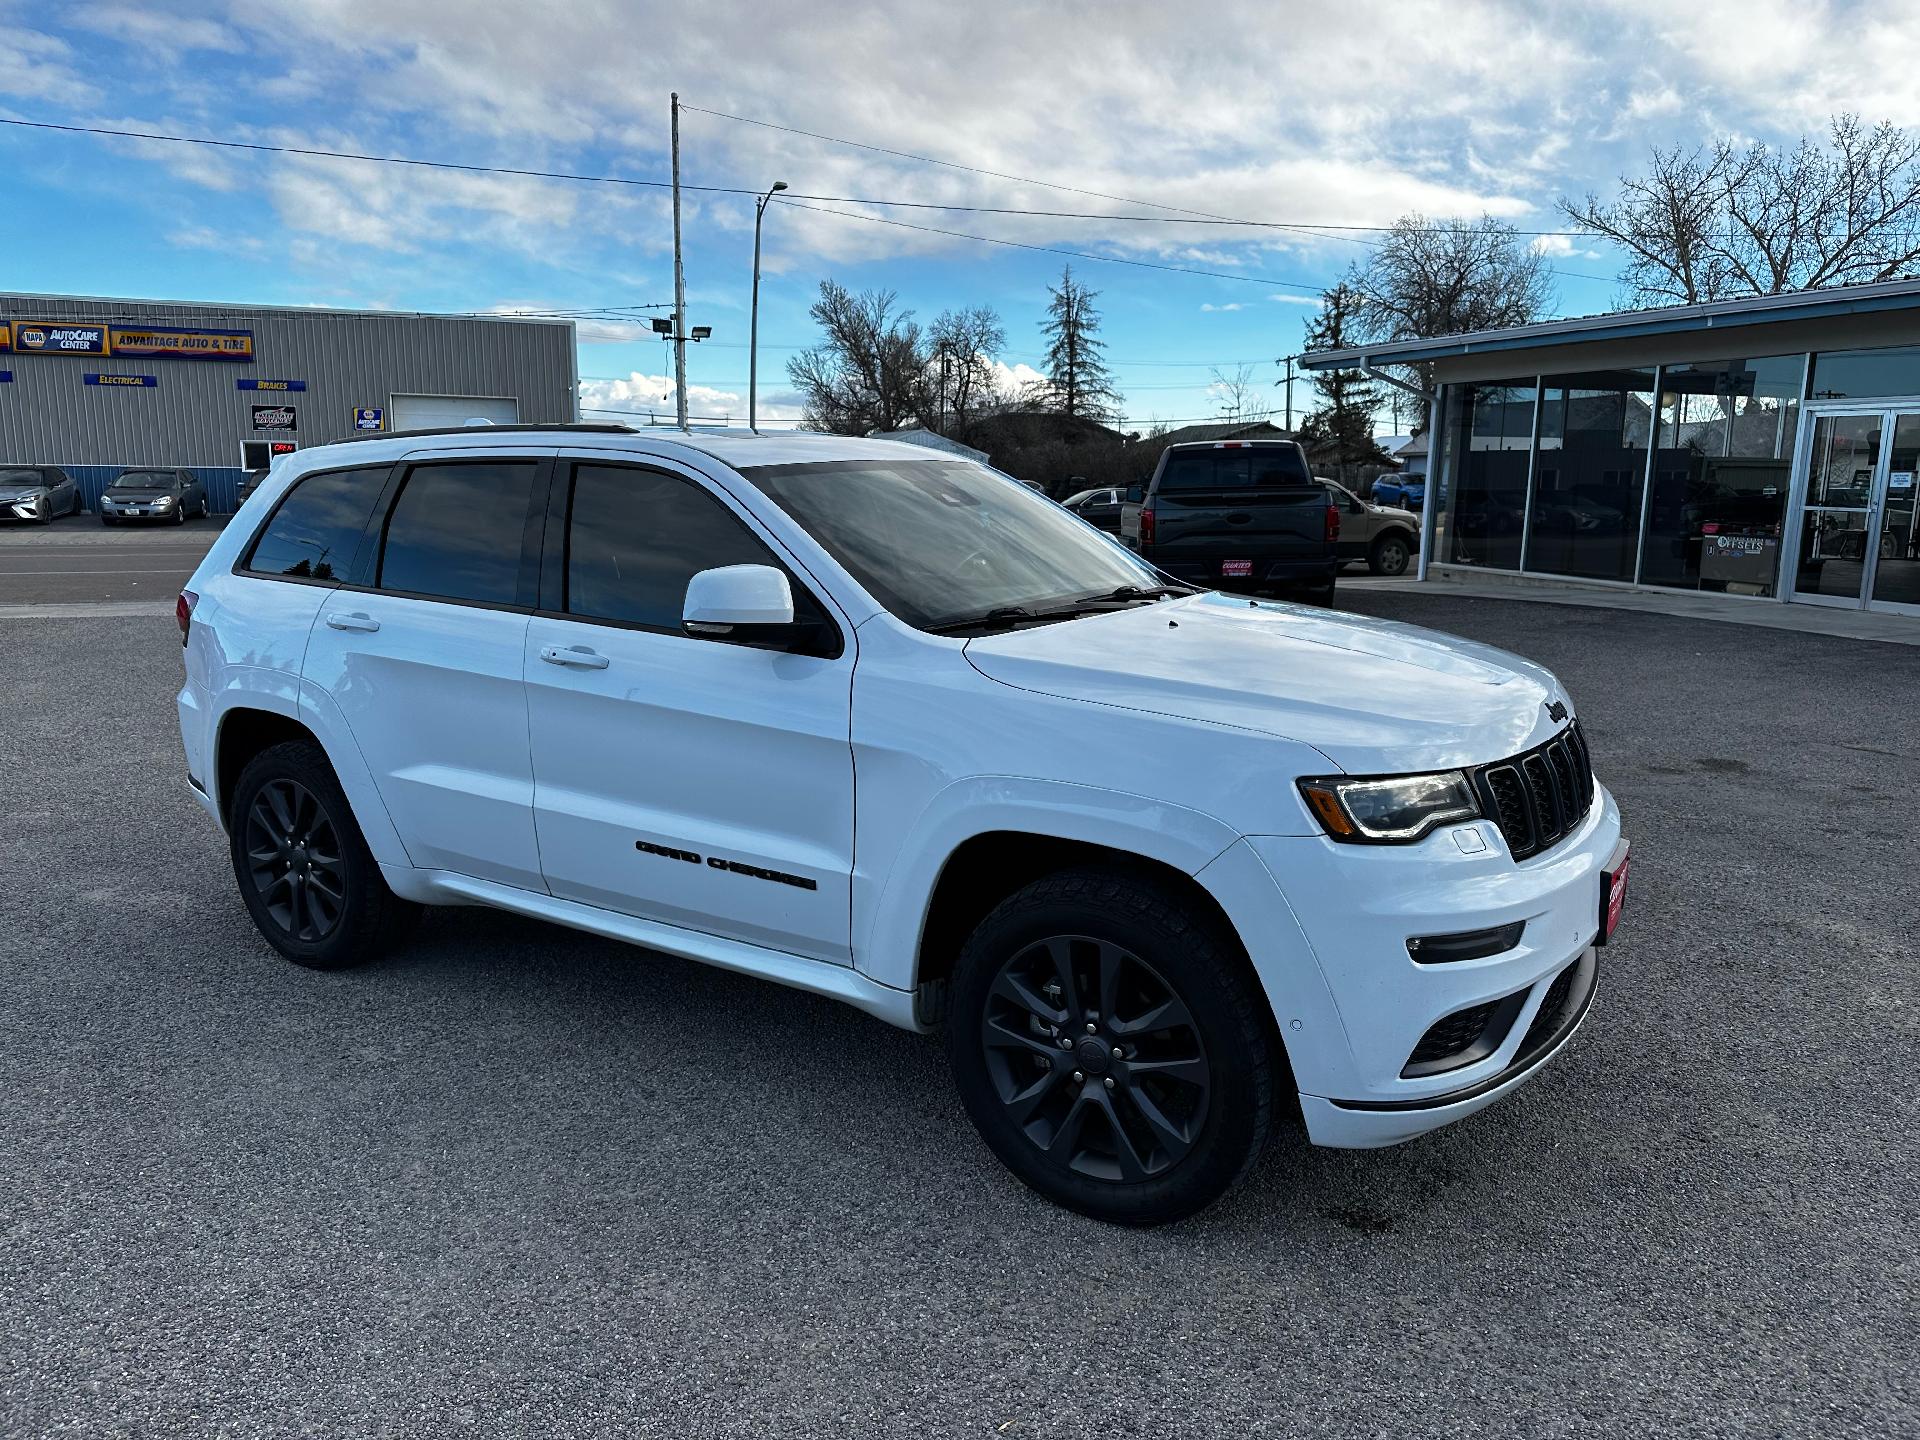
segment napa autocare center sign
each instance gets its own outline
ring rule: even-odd
[[[0,322],[0,353],[92,356],[102,357],[222,360],[245,363],[254,360],[254,339],[251,331],[122,325],[109,322],[23,321]]]

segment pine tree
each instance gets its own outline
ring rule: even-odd
[[[1350,466],[1367,463],[1384,463],[1387,458],[1373,439],[1373,416],[1383,400],[1380,388],[1359,369],[1315,371],[1312,384],[1322,403],[1303,419],[1299,437],[1311,448],[1328,447],[1344,478]],[[1343,281],[1324,292],[1319,317],[1307,328],[1305,348],[1310,351],[1345,348],[1355,342],[1354,329],[1361,296]]]
[[[1091,303],[1098,295],[1072,279],[1070,266],[1064,268],[1060,287],[1048,287],[1051,299],[1042,329],[1048,340],[1045,400],[1048,408],[1065,416],[1102,419],[1114,413],[1120,399],[1102,355],[1104,344],[1097,336],[1101,317]]]

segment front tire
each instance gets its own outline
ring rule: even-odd
[[[953,973],[948,1043],[957,1089],[982,1139],[1020,1180],[1048,1199],[1094,1218],[1125,1225],[1152,1225],[1185,1218],[1218,1199],[1252,1167],[1269,1131],[1277,1069],[1263,998],[1231,937],[1190,898],[1160,881],[1115,870],[1078,868],[1036,880],[997,905],[966,942]]]
[[[339,969],[365,963],[385,953],[419,915],[420,907],[395,896],[385,883],[324,753],[310,741],[290,741],[265,749],[244,767],[232,794],[229,811],[230,857],[243,900],[263,936],[289,959],[310,969]]]
[[[1411,550],[1406,540],[1398,534],[1382,535],[1372,546],[1368,561],[1371,574],[1396,577],[1405,574],[1411,558]]]

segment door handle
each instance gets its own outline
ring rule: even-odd
[[[374,632],[380,630],[380,622],[363,612],[329,612],[325,618],[325,623],[331,628],[344,631]]]
[[[542,648],[540,658],[548,663],[575,668],[588,669],[606,669],[610,663],[609,658],[583,646],[563,647],[549,645]]]

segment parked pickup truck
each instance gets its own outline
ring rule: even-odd
[[[1323,600],[1331,599],[1339,566],[1340,510],[1311,473],[1303,449],[1294,441],[1226,441],[1174,444],[1164,451],[1140,503],[1123,508],[1120,531],[1124,542],[1169,575],[1207,588],[1301,590]]]

